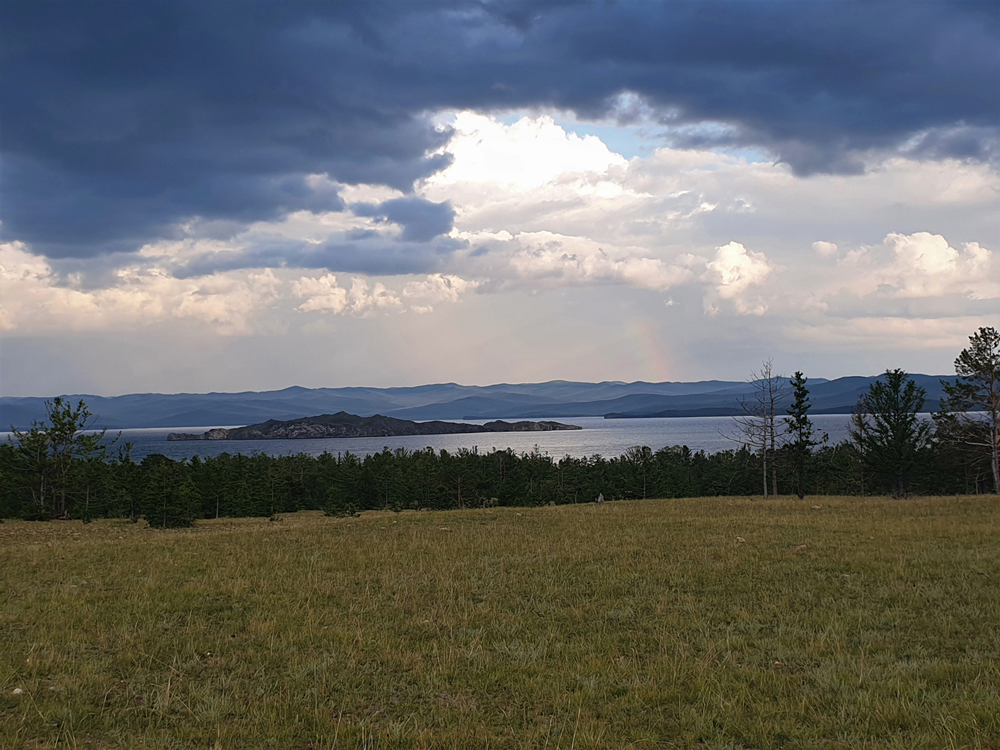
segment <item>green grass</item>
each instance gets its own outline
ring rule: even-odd
[[[115,521],[0,524],[0,748],[474,748],[1000,748],[1000,502],[994,497],[907,500],[828,498],[789,500],[703,499],[429,513],[369,513],[351,520],[304,513],[269,522],[265,519],[205,521],[190,530],[164,532]]]

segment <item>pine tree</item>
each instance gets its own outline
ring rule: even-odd
[[[785,446],[791,457],[796,481],[796,494],[801,501],[805,495],[805,478],[806,464],[812,453],[812,448],[820,443],[814,439],[813,425],[808,415],[810,406],[809,391],[806,386],[807,379],[801,371],[796,371],[790,382],[793,390],[793,401],[786,413],[790,415],[784,419],[792,440]]]
[[[852,417],[851,438],[858,450],[865,468],[893,497],[904,498],[909,494],[911,479],[922,453],[928,444],[931,429],[930,424],[917,416],[924,406],[926,393],[902,369],[886,370],[884,380],[875,380],[859,401],[859,408]]]
[[[80,481],[79,475],[86,459],[105,460],[117,437],[109,444],[104,443],[106,431],[90,432],[93,416],[82,399],[75,407],[69,402],[58,397],[45,404],[49,424],[35,421],[27,432],[12,428],[18,473],[27,487],[32,499],[30,516],[36,518],[66,518],[70,516],[73,502],[86,490],[86,483]]]
[[[1000,332],[991,327],[981,327],[976,334],[970,336],[970,345],[959,354],[954,363],[957,378],[955,382],[941,381],[945,394],[941,412],[935,415],[937,431],[941,437],[956,446],[963,446],[971,451],[973,460],[981,456],[989,461],[994,493],[1000,493]]]
[[[179,528],[192,526],[201,509],[201,496],[196,486],[187,473],[185,464],[176,462],[160,454],[153,454],[145,458],[141,464],[143,472],[143,494],[141,500],[141,511],[151,528]]]

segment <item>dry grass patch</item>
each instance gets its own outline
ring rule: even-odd
[[[281,518],[204,521],[192,530],[160,531],[118,521],[0,524],[0,747],[161,748],[556,747],[885,748],[1000,747],[1000,531],[995,497],[908,500],[824,498],[766,501],[724,498],[428,513],[367,513],[357,519],[333,519],[306,512]]]

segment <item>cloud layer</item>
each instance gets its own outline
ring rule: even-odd
[[[823,225],[807,218],[812,205],[863,220],[866,210],[875,220],[903,193],[917,216],[994,204],[1000,178],[988,167],[949,161],[925,176],[919,162],[897,159],[864,176],[796,178],[786,167],[704,151],[661,149],[648,159],[625,160],[596,138],[570,134],[546,115],[519,117],[507,125],[491,117],[465,112],[441,119],[455,134],[441,154],[451,165],[419,185],[412,197],[379,186],[331,187],[327,178],[310,178],[315,187],[345,195],[342,204],[327,212],[300,211],[275,221],[250,224],[231,238],[170,240],[145,244],[139,253],[112,256],[108,265],[45,261],[20,242],[3,246],[4,324],[9,328],[56,328],[72,313],[72,326],[122,323],[114,315],[128,311],[134,322],[192,316],[226,333],[255,331],[253,321],[269,308],[341,315],[429,312],[437,305],[454,303],[469,294],[600,286],[663,294],[691,289],[708,315],[835,314],[839,317],[892,312],[906,299],[910,316],[940,316],[943,304],[960,315],[970,303],[1000,297],[992,249],[972,239],[953,247],[943,235],[924,231],[889,231],[873,238],[874,224],[851,243],[816,240],[801,243],[764,241],[724,239],[732,230],[761,223],[777,228],[791,215],[810,226]],[[504,169],[519,157],[531,168]]]
[[[51,257],[84,257],[111,251],[133,251],[153,239],[177,237],[178,226],[195,219],[244,225],[305,210],[319,213],[344,209],[339,194],[309,180],[310,175],[325,175],[336,184],[382,184],[403,191],[447,165],[450,156],[440,150],[451,134],[431,116],[443,110],[495,111],[539,107],[571,110],[581,117],[643,123],[661,144],[677,148],[749,148],[791,166],[797,174],[862,171],[872,153],[903,153],[910,158],[992,160],[997,156],[1000,11],[995,3],[896,2],[853,5],[848,15],[839,3],[591,2],[485,2],[459,0],[314,3],[292,0],[283,3],[103,2],[62,5],[55,14],[46,3],[6,4],[0,18],[6,61],[0,72],[0,116],[4,119],[2,233]],[[427,239],[447,223],[446,213],[424,214],[404,220],[404,240]],[[383,206],[400,218],[414,205]]]
[[[39,3],[0,7],[0,118],[0,328],[4,330],[3,392],[69,389],[92,359],[90,383],[122,383],[134,372],[134,391],[156,387],[143,380],[191,363],[177,386],[194,389],[458,380],[741,377],[766,355],[825,376],[878,371],[889,365],[943,372],[975,326],[1000,324],[1000,159],[1000,8],[994,3],[868,3],[751,3],[680,0],[672,3],[480,0],[243,4],[95,2],[52,10]]]

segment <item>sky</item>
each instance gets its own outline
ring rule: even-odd
[[[890,368],[944,375],[978,326],[1000,326],[1000,5],[995,2],[892,2],[401,0],[346,2],[221,0],[63,3],[13,0],[0,6],[0,396],[266,390],[288,387],[399,386],[435,383],[745,379],[768,358],[778,372],[828,378],[875,374]]]

